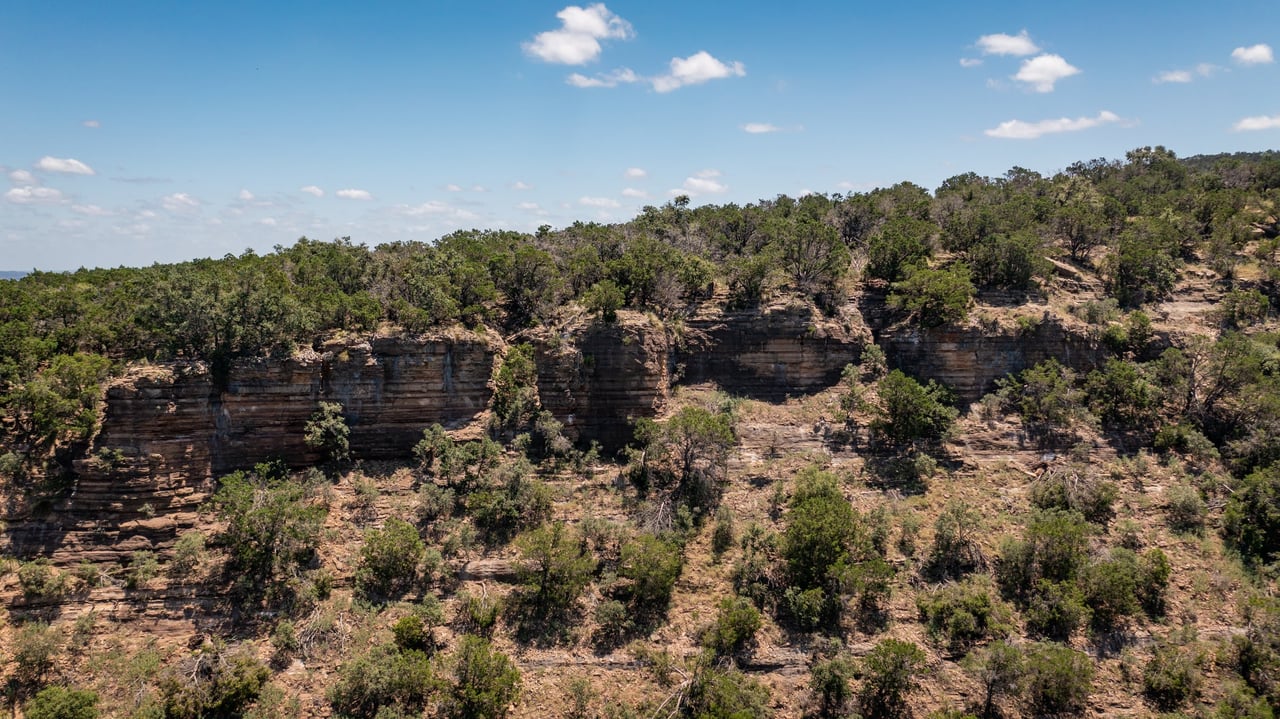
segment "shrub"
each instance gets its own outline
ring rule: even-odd
[[[1232,664],[1247,685],[1274,706],[1280,705],[1280,602],[1272,598],[1253,600],[1244,607],[1246,623],[1244,635],[1235,637],[1232,642]]]
[[[1147,614],[1154,617],[1164,613],[1165,595],[1172,570],[1170,563],[1165,554],[1159,548],[1153,548],[1142,554],[1136,590],[1139,603]]]
[[[1017,694],[1025,671],[1024,657],[1021,649],[1004,641],[995,641],[983,648],[968,654],[963,664],[964,669],[976,679],[983,690],[982,716],[987,717],[997,716],[996,703],[1001,696]]]
[[[155,553],[147,550],[137,550],[131,554],[129,566],[125,576],[125,587],[129,589],[137,589],[145,586],[148,582],[159,574],[159,566]]]
[[[982,530],[981,514],[974,508],[966,503],[952,501],[946,505],[935,523],[935,534],[924,570],[933,577],[956,579],[983,566],[985,562],[977,538]]]
[[[205,555],[205,535],[195,529],[184,533],[175,542],[172,555],[168,567],[170,574],[179,578],[187,576],[194,572],[203,560]]]
[[[762,621],[760,613],[750,601],[744,598],[735,596],[722,599],[719,604],[716,618],[703,634],[701,644],[717,657],[731,657],[740,654],[754,642],[756,632],[760,629]]]
[[[1158,644],[1143,671],[1143,690],[1148,699],[1162,711],[1173,711],[1195,697],[1199,692],[1201,681],[1200,667],[1202,659],[1192,648],[1178,646],[1167,642]]]
[[[1207,511],[1205,503],[1197,489],[1185,484],[1171,486],[1166,494],[1165,510],[1166,521],[1172,530],[1197,534],[1202,531]]]
[[[995,234],[982,239],[968,249],[967,258],[972,267],[975,278],[980,285],[1011,290],[1028,290],[1034,288],[1036,277],[1048,274],[1053,267],[1045,257],[1043,241],[1035,231],[1028,230],[1005,234]]]
[[[462,630],[469,633],[487,637],[492,631],[502,613],[503,605],[500,598],[490,597],[486,595],[476,596],[463,591],[458,596],[456,621]]]
[[[950,585],[917,597],[917,607],[931,636],[954,656],[962,655],[975,645],[989,638],[1004,636],[1012,630],[1012,614],[1008,607],[992,594],[991,586],[980,580],[972,580]]]
[[[46,623],[37,621],[25,624],[15,632],[10,649],[14,670],[13,677],[20,686],[30,687],[42,681],[45,675],[53,666],[56,656],[60,650],[61,638],[57,632]]]
[[[963,264],[956,264],[942,269],[933,269],[923,266],[911,266],[904,268],[905,279],[894,283],[886,301],[892,307],[905,310],[914,315],[917,322],[926,327],[962,322],[966,317],[975,292],[970,276],[969,268]]]
[[[633,607],[646,612],[651,608],[658,613],[664,612],[682,570],[684,561],[680,545],[673,541],[648,534],[642,533],[622,546],[618,575],[631,581],[630,594]]]
[[[494,390],[492,402],[494,427],[501,431],[511,431],[527,424],[537,412],[539,408],[537,384],[537,374],[532,346],[526,343],[510,347],[494,377]]]
[[[1257,290],[1231,290],[1222,298],[1218,309],[1221,314],[1223,324],[1231,328],[1247,327],[1262,321],[1265,317],[1270,307],[1269,299],[1261,292]]]
[[[1005,596],[1024,600],[1037,589],[1041,580],[1060,582],[1073,580],[1087,558],[1087,525],[1078,513],[1053,509],[1040,511],[1033,516],[1026,529],[1022,540],[1007,540],[1003,543],[996,573],[998,582]]]
[[[1031,504],[1040,509],[1054,509],[1077,512],[1090,522],[1105,525],[1114,515],[1113,505],[1119,494],[1115,484],[1092,474],[1087,465],[1072,463],[1046,472],[1031,485]]]
[[[734,526],[732,510],[725,506],[721,506],[716,512],[716,522],[712,536],[712,553],[718,558],[732,546],[734,541]]]
[[[1103,368],[1090,372],[1086,381],[1086,390],[1091,402],[1091,409],[1107,427],[1120,430],[1141,430],[1149,428],[1155,421],[1158,396],[1157,388],[1143,369],[1133,362],[1111,358],[1107,360]]]
[[[787,564],[791,587],[801,590],[830,587],[834,581],[833,568],[850,563],[856,547],[869,543],[852,507],[840,492],[834,475],[810,467],[798,476],[787,516],[787,528],[783,536],[781,553]]]
[[[519,697],[521,686],[520,673],[508,657],[493,648],[487,640],[473,636],[464,636],[451,660],[452,682],[441,703],[444,716],[456,719],[501,719],[506,716],[509,706]]]
[[[520,557],[516,570],[522,584],[520,591],[521,601],[535,616],[542,618],[568,610],[585,589],[596,567],[596,561],[579,534],[558,522],[532,531],[516,539]]]
[[[29,600],[52,599],[60,598],[66,591],[66,584],[65,577],[59,572],[54,569],[50,561],[44,558],[40,558],[20,564],[17,571],[18,581],[24,597]]]
[[[98,716],[97,705],[98,697],[95,692],[60,686],[50,686],[40,691],[25,704],[23,713],[26,719],[94,719]]]
[[[311,416],[304,428],[304,442],[308,447],[323,451],[327,460],[335,462],[345,461],[350,458],[350,430],[343,415],[343,405],[335,402],[321,402],[318,409]]]
[[[1030,645],[1025,652],[1024,696],[1032,711],[1041,714],[1078,714],[1084,711],[1092,684],[1093,666],[1088,656],[1061,644],[1040,642]]]
[[[1075,426],[1088,420],[1088,413],[1084,406],[1084,394],[1074,388],[1075,374],[1055,359],[1051,358],[1023,371],[1017,378],[1011,376],[999,382],[998,396],[1005,407],[1018,413],[1028,434],[1047,444],[1052,444]]]
[[[906,696],[918,685],[921,671],[925,667],[926,654],[915,644],[894,639],[885,639],[878,643],[863,660],[863,684],[859,694],[859,705],[863,716],[867,719],[890,719],[907,715]]]
[[[164,675],[158,682],[158,688],[166,719],[229,719],[242,716],[245,710],[258,696],[270,675],[270,670],[249,653],[227,654],[217,648],[206,647],[184,662],[181,667]]]
[[[416,612],[400,618],[391,626],[395,644],[400,650],[407,650],[420,651],[429,653],[435,645],[431,630],[422,616]]]
[[[722,717],[726,719],[764,719],[769,715],[768,706],[769,693],[766,687],[735,669],[726,669],[708,666],[702,666],[697,668],[689,682],[685,697],[684,716],[693,719],[709,719]]]
[[[950,429],[959,412],[953,407],[951,393],[942,386],[930,380],[927,385],[922,385],[899,370],[893,370],[880,381],[877,386],[881,407],[871,425],[873,431],[892,442],[913,444],[922,440],[932,440],[942,438]]]
[[[1264,469],[1257,470],[1245,477],[1229,498],[1223,516],[1223,536],[1246,560],[1267,563],[1280,557],[1280,465],[1272,465]]]
[[[425,546],[414,526],[399,519],[389,518],[381,530],[371,530],[366,535],[356,570],[355,580],[358,588],[367,596],[375,598],[393,598],[402,594],[416,583],[420,564],[425,554]]]
[[[1096,561],[1085,570],[1082,577],[1084,601],[1090,609],[1095,627],[1105,630],[1112,629],[1120,619],[1136,612],[1139,607],[1137,591],[1140,569],[1137,556],[1130,550],[1122,548],[1114,548],[1107,559]]]
[[[420,714],[436,686],[428,656],[424,652],[413,650],[400,650],[390,645],[380,645],[342,665],[339,670],[338,680],[328,691],[328,700],[338,716],[364,719],[383,716],[382,711],[386,706],[405,713]]]
[[[812,664],[810,670],[810,689],[817,706],[817,716],[825,718],[844,716],[846,707],[853,696],[849,681],[856,671],[854,663],[842,655],[826,659],[819,659]]]
[[[1083,593],[1075,581],[1057,582],[1040,580],[1034,592],[1024,600],[1024,614],[1028,631],[1034,635],[1065,642],[1077,629],[1090,620],[1091,614],[1084,601]]]
[[[584,292],[581,299],[584,307],[590,312],[599,314],[602,320],[607,323],[614,323],[617,318],[617,311],[625,305],[625,295],[613,280],[606,279],[594,284]]]

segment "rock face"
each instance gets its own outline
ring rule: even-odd
[[[534,346],[540,400],[544,408],[564,424],[567,436],[582,440],[597,440],[606,448],[615,449],[626,444],[631,439],[633,418],[654,416],[659,411],[671,387],[670,359],[671,347],[667,331],[657,320],[639,313],[623,311],[614,324],[598,322],[575,326],[560,333],[551,332],[535,333],[528,338]]]
[[[213,491],[216,476],[277,457],[295,468],[315,464],[324,458],[303,442],[304,426],[321,401],[340,402],[344,407],[354,456],[373,459],[407,457],[425,426],[437,422],[450,427],[469,423],[487,408],[491,392],[489,382],[501,342],[462,332],[437,338],[379,337],[327,343],[321,351],[309,351],[287,359],[265,358],[238,360],[231,365],[221,388],[205,363],[192,362],[134,368],[106,389],[102,426],[89,457],[76,462],[77,479],[70,497],[44,520],[11,529],[10,540],[16,551],[39,551],[49,546],[66,547],[69,533],[90,533],[94,543],[129,546],[129,551],[172,539],[176,532],[194,523],[194,509]]]
[[[852,306],[833,317],[825,317],[811,305],[789,305],[761,312],[751,311],[728,312],[716,318],[689,320],[685,340],[676,352],[677,367],[682,369],[683,379],[692,382],[714,381],[729,391],[761,399],[778,399],[788,395],[822,390],[837,382],[845,365],[858,362],[864,347],[871,342],[871,333]]]
[[[908,326],[889,327],[878,333],[877,340],[884,350],[890,366],[918,378],[936,380],[949,386],[964,404],[974,402],[995,388],[995,381],[1051,358],[1077,371],[1087,371],[1099,366],[1107,355],[1098,342],[1079,332],[1071,330],[1060,319],[1047,316],[1030,329],[998,327],[948,326],[925,329]]]

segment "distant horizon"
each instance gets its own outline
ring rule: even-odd
[[[753,202],[783,194],[862,191],[907,180],[930,190],[960,172],[997,176],[1016,166],[1050,174],[1080,160],[1121,158],[1133,148],[1162,145],[1182,156],[1259,151],[1280,145],[1280,102],[1264,88],[1280,86],[1280,34],[1257,19],[1274,13],[1273,2],[1165,2],[1158,9],[1092,0],[1069,5],[996,3],[915,8],[900,4],[869,7],[823,0],[784,13],[766,3],[714,4],[627,1],[575,4],[485,0],[463,4],[320,5],[303,12],[272,5],[133,3],[12,4],[0,12],[0,62],[23,71],[0,74],[0,92],[15,110],[1,115],[0,251],[7,264],[55,271],[172,262],[268,249],[304,237],[324,240],[347,236],[370,246],[401,240],[431,240],[461,228],[532,230],[545,223],[560,228],[577,220],[616,223],[683,193],[696,205]]]

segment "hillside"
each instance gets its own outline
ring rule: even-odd
[[[465,716],[686,717],[1158,715],[1269,716],[1280,704],[1280,605],[1275,600],[1280,541],[1280,402],[1277,233],[1280,161],[1275,154],[1179,159],[1163,148],[1141,148],[1122,161],[1080,163],[1051,178],[1015,168],[1002,179],[960,174],[933,192],[905,184],[871,192],[691,208],[683,197],[620,226],[578,225],[534,234],[462,232],[433,243],[363,247],[342,239],[181,265],[34,275],[0,286],[0,475],[5,503],[2,650],[12,705],[34,716],[47,704],[95,703],[101,716]]]

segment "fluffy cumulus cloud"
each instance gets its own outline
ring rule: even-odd
[[[1019,120],[1006,121],[994,128],[986,130],[985,134],[990,137],[1005,139],[1034,139],[1045,135],[1085,130],[1103,125],[1121,122],[1121,118],[1114,113],[1104,110],[1095,117],[1083,117],[1074,119],[1064,118],[1044,120],[1037,122],[1027,122]]]
[[[163,197],[161,203],[163,207],[171,212],[180,213],[187,213],[198,209],[201,203],[196,199],[187,193],[176,193]]]
[[[1268,64],[1274,62],[1274,58],[1272,49],[1269,45],[1260,43],[1252,46],[1235,48],[1232,52],[1232,59],[1238,64],[1247,66],[1251,65]]]
[[[647,176],[647,171],[641,168],[635,167],[631,167],[624,171],[624,177],[635,179],[644,178]]]
[[[538,216],[545,216],[549,214],[546,210],[541,207],[537,202],[520,202],[516,207],[520,210]]]
[[[728,186],[718,180],[721,176],[720,171],[713,169],[706,169],[696,173],[692,176],[686,178],[680,189],[671,191],[672,194],[687,194],[691,196],[706,194],[721,194],[728,191]]]
[[[976,45],[984,55],[1001,55],[1024,56],[1036,53],[1040,50],[1029,37],[1028,32],[1024,29],[1017,35],[1010,35],[1002,33],[998,33],[981,36],[977,41]]]
[[[1057,81],[1081,73],[1079,69],[1071,65],[1061,56],[1054,54],[1044,54],[1024,61],[1014,79],[1028,86],[1035,92],[1044,93],[1052,92]]]
[[[1280,115],[1275,115],[1271,116],[1255,116],[1243,118],[1232,127],[1236,131],[1254,131],[1274,129],[1280,129]]]
[[[725,63],[704,51],[700,51],[686,58],[673,58],[670,62],[669,73],[652,79],[653,89],[660,93],[669,92],[684,86],[704,83],[710,80],[745,76],[746,72],[743,63],[736,61]]]
[[[467,221],[479,218],[475,213],[437,200],[432,200],[416,205],[400,205],[394,209],[399,214],[410,217],[433,217],[461,221]]]
[[[253,201],[255,197],[253,193],[247,189],[242,189],[238,194],[238,199],[242,201],[247,202]]]
[[[61,192],[55,189],[35,186],[25,186],[9,189],[4,196],[6,201],[16,204],[30,205],[37,204],[56,204],[63,201],[63,196]]]
[[[96,173],[90,166],[73,158],[57,158],[49,156],[44,156],[35,164],[35,168],[43,171],[68,174],[95,175]]]
[[[299,191],[317,197],[321,197],[325,194],[323,189],[314,185],[309,185],[301,188]]]
[[[630,23],[614,14],[601,2],[584,7],[568,6],[555,14],[562,24],[560,28],[540,33],[522,47],[528,55],[549,63],[573,65],[581,65],[597,59],[602,51],[601,40],[612,39],[627,39],[635,35]]]
[[[533,189],[533,186],[522,181],[515,181],[511,186],[512,189],[519,191],[525,191]]]
[[[747,123],[741,127],[743,131],[749,134],[763,134],[779,132],[782,128],[769,123]]]
[[[979,58],[960,58],[959,63],[963,68],[970,68],[979,66],[983,64],[983,61]]]
[[[566,78],[567,84],[581,88],[611,88],[619,85],[639,82],[644,79],[630,69],[624,68],[602,73],[598,73],[592,77],[585,76],[579,73],[573,73]]]
[[[633,199],[646,199],[649,197],[649,193],[643,190],[635,188],[627,187],[621,191],[622,196]]]
[[[579,199],[578,203],[584,206],[602,208],[619,208],[620,204],[617,200],[605,197],[596,197],[584,196]]]
[[[1176,70],[1159,73],[1152,81],[1158,84],[1171,83],[1190,83],[1193,79],[1192,72],[1184,70]]]
[[[30,171],[20,169],[9,172],[9,177],[12,182],[19,185],[36,185],[40,184],[35,176]]]
[[[336,191],[335,195],[343,199],[360,200],[372,200],[372,195],[367,190],[348,188]]]

